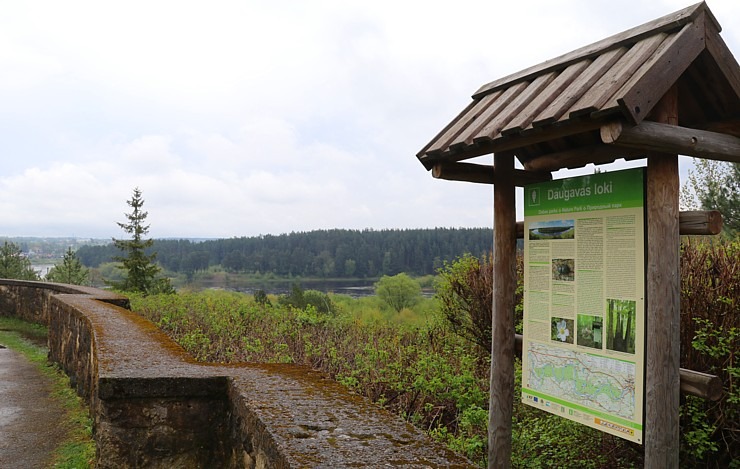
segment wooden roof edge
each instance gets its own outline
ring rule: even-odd
[[[442,136],[460,119],[475,105],[475,102],[473,101],[466,106],[461,112],[440,131],[417,153],[417,157],[421,159],[438,139]],[[431,169],[431,166],[426,169]]]
[[[637,124],[647,117],[662,96],[666,93],[706,47],[706,16],[702,10],[692,23],[686,24],[678,31],[652,55],[624,86],[627,90],[623,93],[618,92],[617,101],[624,114],[633,124]],[[674,76],[674,81],[668,80],[664,78],[669,70]]]
[[[527,80],[537,75],[566,67],[571,64],[579,61],[592,58],[609,50],[637,42],[651,35],[661,32],[665,32],[680,28],[696,19],[702,12],[706,12],[707,16],[716,27],[717,32],[721,31],[721,27],[705,2],[701,2],[649,22],[614,35],[560,56],[486,84],[479,88],[473,95],[473,99],[479,99],[483,96],[494,91],[500,87],[509,86],[514,83]]]
[[[718,34],[722,27],[714,20],[707,22],[706,29],[710,34],[707,34],[707,50],[713,58],[735,93],[740,97],[740,66],[722,37]],[[711,34],[713,26],[716,27],[716,34]]]
[[[427,170],[431,170],[436,163],[446,163],[457,162],[493,153],[508,151],[515,151],[519,148],[556,138],[571,136],[600,129],[604,125],[612,120],[623,118],[618,108],[612,108],[608,112],[604,112],[595,117],[591,116],[587,119],[570,120],[562,123],[554,123],[546,126],[526,129],[521,132],[499,137],[493,140],[486,138],[478,139],[471,145],[465,145],[444,150],[429,152],[423,150],[417,154],[417,157]]]

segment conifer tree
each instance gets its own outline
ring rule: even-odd
[[[156,253],[146,253],[147,249],[153,247],[154,239],[145,239],[144,237],[149,231],[149,225],[145,224],[148,212],[143,211],[144,202],[141,192],[138,187],[134,189],[132,198],[126,202],[132,208],[132,212],[126,214],[127,223],[116,222],[132,238],[128,239],[113,239],[114,245],[125,254],[114,259],[122,263],[121,269],[126,272],[124,281],[112,283],[117,288],[126,291],[140,292],[146,294],[164,292],[170,292],[172,289],[167,278],[156,279],[161,270],[155,262]]]
[[[70,246],[64,255],[62,263],[54,266],[45,277],[47,281],[59,283],[63,283],[77,285],[83,285],[87,283],[89,275],[89,270],[82,266],[74,251],[73,252]]]
[[[39,280],[39,276],[33,268],[30,261],[22,252],[20,248],[17,244],[6,241],[0,248],[0,278],[27,280]]]

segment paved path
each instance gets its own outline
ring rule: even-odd
[[[29,362],[23,356],[12,350],[0,347],[0,468],[5,469],[19,468],[28,469],[48,467],[52,452],[64,435],[64,429],[60,427],[63,412],[58,403],[50,397],[50,389],[47,379]]]

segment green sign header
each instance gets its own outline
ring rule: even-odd
[[[644,168],[631,169],[563,179],[528,185],[524,191],[524,216],[532,216],[602,210],[641,207],[643,203],[644,185]]]

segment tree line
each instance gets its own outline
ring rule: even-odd
[[[279,276],[301,276],[325,278],[372,278],[404,272],[415,275],[435,274],[445,263],[467,253],[479,256],[492,250],[492,230],[488,228],[435,228],[431,229],[346,230],[338,229],[200,241],[156,239],[146,251],[157,254],[157,260],[162,267],[171,272],[191,274],[215,266],[237,273],[272,274]],[[76,254],[84,266],[97,267],[103,263],[114,261],[120,250],[113,244],[99,246],[81,246]]]

